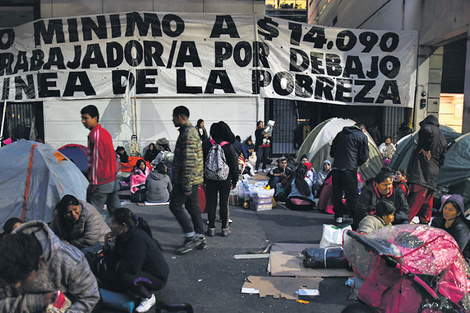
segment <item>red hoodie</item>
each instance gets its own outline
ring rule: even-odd
[[[117,165],[115,153],[111,136],[107,131],[99,124],[93,128],[88,136],[88,179],[91,185],[102,185],[113,181],[116,179],[117,171]]]

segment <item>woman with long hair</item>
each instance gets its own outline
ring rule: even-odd
[[[53,213],[53,219],[50,227],[59,238],[80,249],[94,246],[97,242],[101,244],[95,250],[101,249],[104,241],[104,235],[110,231],[108,226],[93,205],[83,200],[79,200],[74,195],[66,194],[57,204]]]
[[[146,163],[143,159],[139,159],[136,163],[135,167],[131,173],[130,180],[130,187],[131,193],[136,193],[141,187],[145,185],[145,182],[147,177],[150,173],[150,169],[147,167]]]
[[[132,211],[126,208],[118,208],[114,210],[111,219],[111,231],[105,235],[104,244],[104,258],[107,269],[103,272],[98,274],[101,287],[113,291],[132,294],[140,298],[140,303],[135,312],[146,312],[155,304],[156,300],[154,292],[163,288],[167,283],[169,272],[169,267],[162,253],[159,243],[153,238],[151,230],[147,222],[141,217],[135,216]],[[111,243],[115,238],[115,245],[111,248]]]
[[[220,180],[211,179],[206,176],[205,181],[207,189],[206,198],[207,196],[207,206],[209,223],[209,227],[206,234],[212,238],[215,234],[215,221],[217,205],[217,196],[219,196],[220,216],[222,223],[222,236],[225,237],[232,232],[229,226],[229,217],[228,202],[230,190],[235,188],[238,178],[238,157],[233,147],[235,137],[230,128],[225,122],[221,121],[211,125],[210,132],[212,139],[203,142],[203,153],[205,162],[204,166],[206,171],[208,165],[207,162],[211,148],[216,144],[220,145],[224,154],[226,165],[228,165],[229,171],[226,179]]]
[[[313,208],[315,204],[312,191],[312,183],[311,179],[307,175],[308,170],[307,166],[303,164],[299,164],[294,173],[294,178],[291,183],[291,190],[288,196],[286,203],[289,208],[295,210],[305,210]]]
[[[201,140],[201,142],[204,142],[207,138],[208,140],[208,135],[206,130],[204,126],[204,121],[203,119],[199,119],[195,127],[197,130]]]
[[[156,147],[154,143],[150,143],[148,149],[145,154],[144,159],[145,161],[152,162],[155,158],[159,152]]]

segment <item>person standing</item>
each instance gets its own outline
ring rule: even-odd
[[[354,217],[354,210],[356,206],[357,199],[359,195],[357,181],[357,168],[367,161],[369,154],[368,139],[365,133],[366,129],[364,125],[359,122],[352,126],[344,127],[336,136],[333,141],[330,152],[330,156],[334,158],[332,169],[332,183],[333,203],[335,215],[335,221],[338,223],[343,223],[345,211],[342,201],[343,192],[344,192],[349,210],[349,214]]]
[[[203,142],[203,152],[206,169],[205,182],[207,189],[207,198],[208,218],[209,222],[208,229],[206,234],[210,237],[215,236],[215,224],[217,204],[217,199],[219,196],[220,216],[222,223],[222,236],[227,237],[231,232],[229,225],[229,209],[228,205],[230,190],[235,188],[238,180],[239,171],[238,170],[238,156],[234,148],[235,137],[230,128],[225,122],[221,121],[211,125],[210,132],[212,139]],[[224,165],[217,163],[215,156],[216,151],[219,151],[221,157],[223,152],[225,167],[229,171],[223,171]],[[212,172],[216,177],[208,177],[207,173],[211,172],[210,165],[222,166],[219,174]],[[211,148],[213,152],[211,155]]]
[[[120,207],[120,201],[117,192],[120,186],[116,180],[117,172],[117,166],[116,157],[111,135],[99,123],[99,112],[95,105],[89,105],[81,109],[81,119],[84,127],[90,130],[88,137],[88,145],[87,149],[88,155],[87,159],[88,165],[87,176],[89,181],[89,185],[87,191],[87,202],[91,203],[99,212],[102,212],[105,203],[110,217],[115,208]],[[104,218],[106,214],[102,214]]]
[[[410,207],[409,222],[417,215],[421,223],[428,224],[431,218],[433,203],[433,194],[437,187],[437,181],[439,173],[439,169],[444,163],[447,144],[446,140],[439,128],[438,118],[431,114],[418,124],[421,127],[418,133],[418,142],[408,165],[408,174],[409,194],[407,199]]]
[[[180,133],[175,146],[172,173],[172,178],[173,188],[170,203],[170,209],[180,225],[184,233],[184,244],[175,250],[179,254],[183,254],[191,251],[195,248],[200,249],[206,248],[207,246],[204,234],[204,228],[200,209],[198,205],[198,186],[202,184],[204,179],[203,174],[203,156],[201,142],[197,130],[189,121],[190,111],[184,106],[178,106],[173,111],[173,116],[172,120],[175,127],[179,127]],[[189,219],[185,211],[190,214],[191,219]]]
[[[255,139],[256,141],[255,146],[255,150],[257,154],[257,158],[255,167],[255,171],[258,171],[260,163],[263,163],[262,167],[263,171],[266,170],[270,149],[270,143],[269,134],[264,131],[264,125],[263,121],[257,121],[257,128],[255,132]]]
[[[198,132],[201,142],[204,142],[207,138],[208,140],[208,135],[206,130],[204,126],[204,121],[203,119],[199,119],[197,122],[196,128]]]

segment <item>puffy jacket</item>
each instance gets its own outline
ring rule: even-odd
[[[42,294],[60,290],[73,302],[67,313],[84,312],[91,312],[94,307],[100,299],[97,282],[83,254],[75,247],[60,240],[44,222],[40,221],[31,221],[21,225],[19,228],[15,229],[14,233],[34,234],[41,244],[45,261],[44,265],[39,268],[35,277],[31,281],[25,282],[17,289],[10,285],[0,281],[0,312],[10,313],[11,312],[42,312]]]
[[[444,163],[447,144],[446,140],[439,128],[438,120],[435,116],[431,115],[420,122],[420,130],[418,134],[418,142],[409,162],[407,180],[409,184],[416,184],[428,188],[432,190],[436,190],[439,169]],[[425,158],[423,153],[419,153],[422,150],[431,152],[431,158],[429,161]]]
[[[175,148],[172,169],[172,181],[173,185],[180,185],[183,192],[191,192],[193,187],[202,184],[204,180],[203,171],[203,156],[200,138],[197,130],[189,121],[180,127],[179,130],[180,134],[177,140]]]
[[[94,206],[82,200],[78,200],[81,208],[81,213],[79,219],[74,223],[71,222],[59,216],[57,210],[54,210],[54,217],[50,227],[59,238],[66,241],[80,249],[87,247],[92,246],[97,242],[103,243],[105,234],[111,231],[110,229]]]
[[[369,213],[368,209],[371,205],[375,206],[380,200],[385,199],[390,200],[394,205],[396,210],[395,213],[395,219],[393,224],[401,224],[409,219],[409,206],[407,201],[400,188],[393,188],[390,194],[386,196],[379,195],[375,189],[373,183],[362,190],[361,194],[357,201],[353,225],[353,229],[356,229],[362,219]]]
[[[334,158],[333,165],[333,169],[344,170],[357,170],[357,168],[366,162],[369,156],[368,138],[362,131],[360,128],[354,125],[355,126],[344,127],[341,132],[337,134],[332,143],[330,152],[330,156]]]

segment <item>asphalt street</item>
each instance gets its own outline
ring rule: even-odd
[[[130,208],[135,214],[144,217],[149,223],[155,236],[163,247],[165,256],[170,268],[169,282],[165,288],[156,294],[158,301],[169,303],[190,303],[196,312],[312,312],[339,313],[347,304],[355,302],[347,299],[350,288],[344,285],[347,278],[325,278],[320,284],[320,295],[308,303],[304,304],[282,298],[266,297],[241,293],[242,286],[247,276],[271,276],[267,269],[268,259],[235,259],[233,255],[257,252],[262,250],[270,243],[304,243],[319,244],[322,233],[322,224],[327,223],[332,224],[333,216],[317,211],[291,211],[279,205],[271,210],[258,212],[238,206],[230,206],[232,234],[227,237],[220,237],[220,221],[216,228],[216,237],[207,237],[208,249],[192,251],[184,255],[178,255],[173,251],[183,242],[183,235],[180,227],[166,205],[156,206],[140,206],[133,203],[125,206]],[[207,214],[203,214],[204,221]]]

